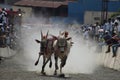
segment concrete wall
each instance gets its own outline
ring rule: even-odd
[[[84,24],[94,24],[96,22],[100,22],[101,18],[101,13],[100,12],[92,11],[86,11],[84,17]],[[95,18],[100,18],[96,20],[95,19]]]
[[[16,51],[11,50],[8,46],[7,48],[0,48],[0,56],[7,58],[11,57],[16,54]]]
[[[110,53],[105,53],[106,49],[106,46],[103,47],[103,52],[99,54],[99,58],[100,64],[101,62],[103,66],[106,67],[116,70],[120,71],[120,48],[118,48],[119,50],[117,52],[117,57],[112,58],[114,57],[111,56],[113,55],[111,51]],[[110,50],[112,51],[112,49]]]
[[[108,53],[105,53],[106,49],[106,46],[103,46],[103,52],[96,55],[98,55],[98,61],[100,62],[97,62],[102,64],[102,66],[110,68],[116,70],[120,71],[120,47],[117,53],[117,57],[114,57],[113,59],[112,54],[113,56],[112,52]],[[0,48],[0,56],[5,57],[7,58],[8,56],[8,58],[15,55],[17,53],[9,48]],[[112,51],[112,50],[111,49],[111,51]]]
[[[101,24],[101,12],[99,11],[86,11],[84,15],[84,24],[94,24],[96,22],[100,22]],[[113,12],[109,12],[108,14],[108,18],[110,18],[111,14],[115,13]],[[95,19],[95,18],[99,18],[100,19]]]

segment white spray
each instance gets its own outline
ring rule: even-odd
[[[44,35],[45,34],[46,34],[49,29],[49,34],[52,34],[58,36],[59,32],[60,31],[64,31],[67,29],[63,27],[66,25],[60,23],[54,24],[44,24],[39,22],[34,24],[35,21],[31,22],[33,23],[28,24],[24,24],[22,28],[22,37],[21,41],[23,50],[23,53],[21,53],[22,57],[23,58],[18,60],[20,64],[24,64],[26,67],[24,68],[30,71],[40,71],[42,67],[42,56],[40,59],[38,66],[35,66],[34,64],[38,57],[38,53],[40,50],[39,51],[40,45],[34,41],[36,40],[34,39],[39,39],[39,41],[41,37],[40,34],[41,29]],[[98,65],[97,64],[96,53],[95,55],[93,48],[92,50],[87,47],[89,46],[87,46],[83,43],[82,38],[80,35],[75,33],[76,31],[76,29],[68,30],[70,35],[68,36],[71,36],[74,43],[72,47],[65,66],[63,69],[63,72],[66,73],[91,73],[96,69]],[[48,74],[49,73],[54,71],[54,59],[51,61],[53,61],[53,65],[51,69],[48,68],[48,66],[47,64],[45,70]],[[60,61],[59,62],[60,64]]]

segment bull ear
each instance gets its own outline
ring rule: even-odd
[[[49,30],[48,30],[46,35],[46,39],[48,36]]]
[[[41,43],[41,41],[37,40],[36,38],[35,40],[37,43]]]
[[[59,38],[53,35],[51,35],[54,40],[57,40]]]
[[[69,38],[65,39],[69,41],[69,40],[73,38],[70,37]]]
[[[41,32],[41,41],[43,37],[42,29]]]

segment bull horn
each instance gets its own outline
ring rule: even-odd
[[[41,32],[41,41],[43,37],[42,29]]]
[[[49,30],[48,30],[46,35],[46,39],[48,36]]]

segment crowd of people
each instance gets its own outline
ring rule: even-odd
[[[16,34],[16,27],[15,26],[18,16],[22,16],[20,15],[21,13],[21,9],[19,9],[16,11],[15,12],[12,8],[8,9],[4,8],[0,8],[0,47],[5,48],[3,47],[8,47],[8,46],[12,49],[14,49],[15,48],[17,35]]]
[[[120,18],[113,19],[109,18],[108,20],[105,20],[103,24],[99,24],[97,21],[94,25],[83,25],[81,28],[81,29],[83,33],[83,38],[86,40],[95,41],[98,45],[97,44],[97,49],[95,49],[99,52],[102,52],[102,47],[103,45],[107,45],[107,51],[104,53],[109,53],[111,51],[111,47],[112,49],[113,56],[111,57],[116,57],[117,55],[117,51],[119,46],[120,48]]]
[[[107,45],[107,51],[104,53],[109,53],[111,50],[112,48],[113,57],[116,57],[117,55],[117,51],[119,46],[120,48],[120,18],[112,19],[109,18],[108,20],[103,20],[105,21],[101,24],[100,25],[97,21],[95,24],[88,25],[87,23],[87,25],[83,25],[79,28],[81,28],[80,32],[83,34],[84,41],[85,40],[95,41],[98,45],[97,46],[97,51],[100,52],[102,51],[102,47],[103,45]],[[19,26],[21,22],[18,20],[17,20],[19,15],[21,19],[21,17],[23,12],[19,9],[16,11],[15,12],[12,8],[8,9],[4,8],[1,9],[0,7],[0,47],[4,48],[5,47],[9,46],[11,49],[15,49],[14,48],[17,43],[16,44],[16,40],[18,37],[16,34],[16,29],[14,25],[17,24],[19,24]]]

